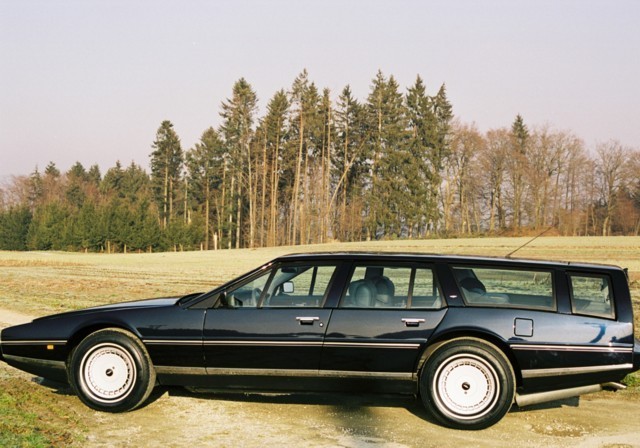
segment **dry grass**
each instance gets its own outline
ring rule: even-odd
[[[88,419],[83,416],[84,410],[77,410],[80,406],[74,396],[57,394],[55,390],[43,387],[29,380],[31,376],[14,370],[0,363],[0,447],[54,447],[84,446],[83,434],[91,423]]]

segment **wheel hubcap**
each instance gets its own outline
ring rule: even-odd
[[[96,400],[102,402],[113,402],[125,398],[131,391],[136,379],[136,369],[134,361],[130,353],[118,345],[110,344],[101,344],[94,347],[84,355],[81,365],[81,373],[84,385],[88,393]]]
[[[471,354],[463,354],[454,356],[444,361],[437,370],[434,377],[435,397],[440,408],[448,415],[463,419],[478,418],[491,410],[499,395],[499,384],[495,370],[486,360]]]

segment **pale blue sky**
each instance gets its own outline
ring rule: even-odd
[[[334,98],[347,83],[362,101],[378,69],[395,76],[404,92],[420,73],[431,94],[444,82],[456,116],[464,122],[475,122],[481,131],[510,125],[519,112],[529,126],[552,125],[555,129],[572,130],[590,146],[615,138],[630,147],[640,148],[640,1],[540,1],[127,1],[0,0],[0,182],[12,174],[27,174],[53,160],[64,171],[78,160],[87,167],[98,162],[103,172],[118,160],[127,166],[132,160],[146,168],[155,133],[162,120],[172,120],[186,150],[194,145],[207,127],[219,125],[220,102],[229,97],[234,81],[244,76],[256,90],[263,108],[276,90],[289,87],[297,74],[306,67],[312,80],[320,87],[331,88]]]

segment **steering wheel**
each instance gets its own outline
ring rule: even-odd
[[[259,288],[254,288],[252,291],[252,299],[257,307],[258,303],[260,297],[262,293],[262,290]]]

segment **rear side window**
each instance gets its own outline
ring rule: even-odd
[[[553,290],[552,271],[534,270],[457,266],[453,268],[458,286],[466,303],[472,305],[555,310],[556,306]]]
[[[608,318],[614,318],[614,313],[611,286],[609,277],[604,275],[588,275],[570,274],[572,310],[574,314],[578,314]]]
[[[442,296],[432,269],[425,267],[389,265],[358,265],[354,269],[349,285],[340,303],[340,307],[347,308],[408,308],[437,309],[443,306]]]

